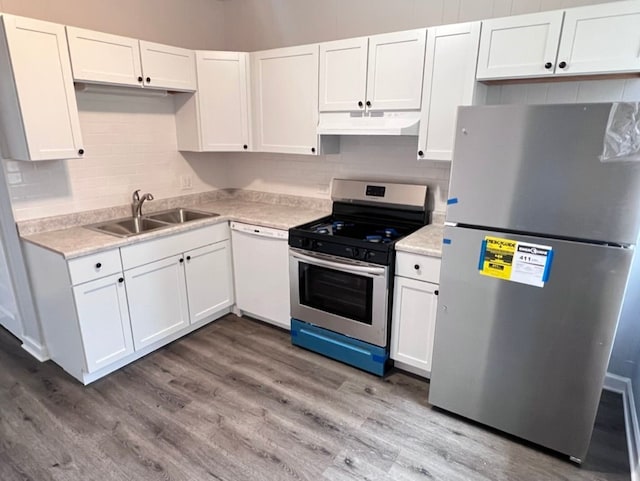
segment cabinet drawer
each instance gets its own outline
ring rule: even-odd
[[[125,270],[129,269],[175,255],[213,243],[229,239],[229,233],[228,222],[213,225],[181,233],[130,245],[121,248],[122,263]]]
[[[68,263],[68,267],[72,285],[76,285],[117,273],[122,271],[122,265],[118,248],[106,251],[70,260]]]
[[[413,279],[430,282],[438,284],[441,260],[438,258],[403,252],[398,252],[396,258],[396,275]]]

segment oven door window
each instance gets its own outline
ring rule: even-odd
[[[300,262],[299,267],[299,300],[300,304],[366,324],[372,325],[373,285],[373,279],[368,277]]]

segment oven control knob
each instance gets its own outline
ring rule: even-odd
[[[318,247],[318,241],[312,239],[312,240],[309,241],[309,247],[310,249],[314,249]]]
[[[369,260],[375,257],[375,252],[369,251],[367,251],[365,257],[366,260]]]

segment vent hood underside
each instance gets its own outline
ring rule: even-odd
[[[417,136],[419,132],[420,111],[399,112],[385,111],[383,112],[360,112],[354,113],[342,112],[319,113],[318,135],[410,135]]]

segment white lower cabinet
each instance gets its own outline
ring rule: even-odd
[[[184,261],[182,254],[147,264],[125,272],[130,314],[135,348],[138,350],[166,337],[188,326],[189,322],[189,312],[187,302],[187,293],[183,265]]]
[[[410,273],[410,277],[395,276],[391,344],[391,358],[395,361],[397,366],[423,376],[430,377],[437,309],[438,284],[424,281],[425,271],[433,273],[435,263],[439,272],[439,259],[409,254],[398,253],[397,266],[404,265],[406,260],[410,260],[415,274]],[[402,274],[402,269],[396,269]]]
[[[228,223],[221,223],[93,254],[68,260],[59,254],[28,242],[22,242],[39,318],[50,358],[77,379],[86,385],[229,312],[234,300]]]
[[[232,305],[234,301],[230,242],[226,240],[187,252],[185,256],[185,268],[186,282],[191,324],[200,321],[220,310]]]
[[[85,357],[87,371],[92,372],[102,368],[133,353],[134,347],[130,325],[129,313],[123,275],[120,273],[72,287]]]

